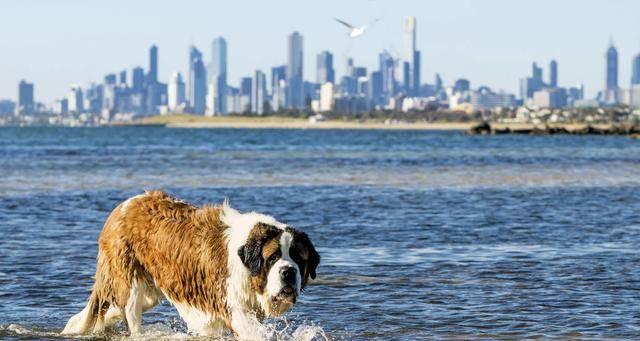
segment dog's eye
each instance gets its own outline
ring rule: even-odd
[[[268,259],[268,263],[272,263],[276,262],[279,255],[277,254],[279,253],[275,253],[271,255]]]

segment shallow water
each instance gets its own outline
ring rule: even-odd
[[[619,137],[589,137],[467,136],[451,132],[269,130],[128,128],[70,129],[49,128],[0,129],[0,339],[56,339],[67,319],[83,307],[95,270],[96,240],[104,220],[114,205],[143,189],[162,188],[197,205],[229,198],[238,209],[263,211],[307,231],[323,256],[317,279],[285,318],[267,322],[286,340],[549,339],[640,339],[640,141]],[[144,339],[192,339],[172,307],[166,302],[144,315]],[[123,339],[122,332],[100,338]]]

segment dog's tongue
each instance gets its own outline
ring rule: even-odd
[[[292,288],[288,286],[284,288],[283,291],[284,293],[289,294],[293,293],[293,288]]]

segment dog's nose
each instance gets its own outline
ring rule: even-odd
[[[280,271],[282,280],[286,283],[289,284],[296,284],[296,278],[297,270],[293,267],[283,267]]]

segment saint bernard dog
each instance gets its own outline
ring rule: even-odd
[[[132,335],[141,333],[142,313],[152,308],[164,297],[173,304],[191,332],[206,336],[222,336],[230,330],[237,338],[247,340],[261,340],[269,337],[269,330],[261,323],[265,318],[279,316],[293,306],[310,279],[315,279],[320,257],[306,234],[277,221],[271,216],[255,213],[241,213],[227,205],[196,207],[173,198],[161,191],[152,191],[131,198],[116,207],[107,219],[100,236],[95,281],[86,307],[67,322],[62,334],[81,334],[101,332],[119,320],[123,321]]]

